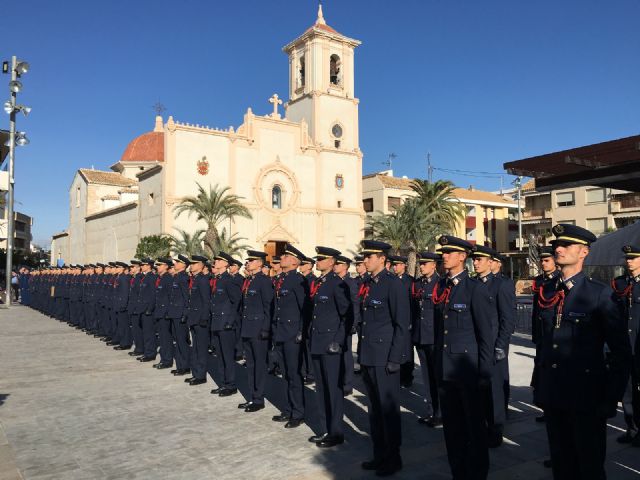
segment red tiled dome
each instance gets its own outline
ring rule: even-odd
[[[164,132],[149,132],[139,136],[129,143],[121,158],[121,162],[152,162],[157,161],[164,162]]]

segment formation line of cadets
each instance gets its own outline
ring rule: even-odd
[[[210,393],[223,397],[237,394],[236,363],[245,361],[249,392],[238,408],[248,413],[265,409],[265,385],[269,373],[283,375],[287,404],[272,420],[289,429],[303,425],[307,409],[314,408],[321,420],[321,431],[308,439],[320,448],[330,448],[344,443],[343,399],[352,393],[354,373],[361,374],[368,400],[372,456],[361,467],[386,477],[402,469],[401,447],[400,390],[413,382],[414,351],[419,359],[425,391],[425,407],[419,422],[435,429],[442,426],[453,479],[485,479],[489,469],[489,449],[501,446],[509,399],[509,343],[515,327],[516,299],[513,281],[499,273],[504,257],[494,250],[448,235],[440,237],[437,252],[418,252],[419,278],[406,274],[407,257],[390,256],[390,244],[364,239],[360,254],[354,260],[357,276],[348,275],[352,260],[333,248],[318,246],[312,259],[288,243],[282,256],[273,258],[273,277],[264,252],[249,250],[244,263],[221,251],[211,260],[204,256],[146,259],[50,268],[30,273],[29,292],[31,307],[102,340],[108,345],[160,370],[169,369],[191,386],[206,385],[208,375],[216,384]],[[625,246],[629,274],[615,279],[611,288],[589,278],[581,270],[595,236],[582,228],[563,224],[554,226],[555,242],[541,257],[542,275],[535,280],[532,338],[537,348],[532,382],[535,404],[543,409],[551,455],[550,465],[556,479],[603,479],[607,417],[614,416],[622,396],[628,430],[618,441],[640,446],[638,431],[640,362],[636,353],[640,305],[640,247]],[[305,405],[304,385],[315,383],[315,405]],[[471,258],[475,275],[469,275],[466,265]],[[353,335],[357,335],[357,350],[353,352]]]

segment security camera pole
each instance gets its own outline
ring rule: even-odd
[[[14,88],[18,75],[17,67],[18,67],[17,57],[13,55],[10,68],[11,76],[10,91],[11,95],[9,101],[11,109],[8,113],[10,117],[9,154],[9,166],[8,173],[9,177],[8,186],[7,217],[7,237],[6,260],[6,271],[5,308],[9,308],[11,304],[12,257],[14,246],[14,162],[16,142],[16,113],[20,110],[17,106],[17,92],[20,88]]]

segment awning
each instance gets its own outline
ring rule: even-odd
[[[640,212],[625,212],[621,213],[614,213],[613,216],[615,218],[640,218]]]
[[[585,186],[598,186],[636,192],[640,192],[640,135],[605,142],[542,155],[505,163],[504,167],[510,174],[536,178],[536,191],[548,191],[563,188]]]

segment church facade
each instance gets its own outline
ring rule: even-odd
[[[362,153],[359,148],[358,129],[358,102],[354,90],[354,50],[361,42],[342,35],[326,24],[320,7],[316,23],[283,49],[289,58],[289,100],[283,105],[277,94],[271,97],[268,115],[258,115],[249,108],[238,128],[219,129],[179,122],[170,117],[165,121],[158,116],[153,130],[136,138],[128,145],[119,161],[111,166],[111,171],[78,170],[69,189],[69,227],[52,238],[52,262],[81,263],[133,259],[138,241],[145,236],[159,234],[176,234],[179,229],[192,233],[206,226],[183,214],[176,218],[174,210],[183,197],[197,194],[197,185],[229,187],[229,192],[241,196],[253,219],[238,218],[217,227],[244,238],[244,243],[272,254],[280,253],[285,243],[290,242],[310,255],[316,245],[328,245],[345,251],[354,250],[362,237],[365,216],[362,206]]]

